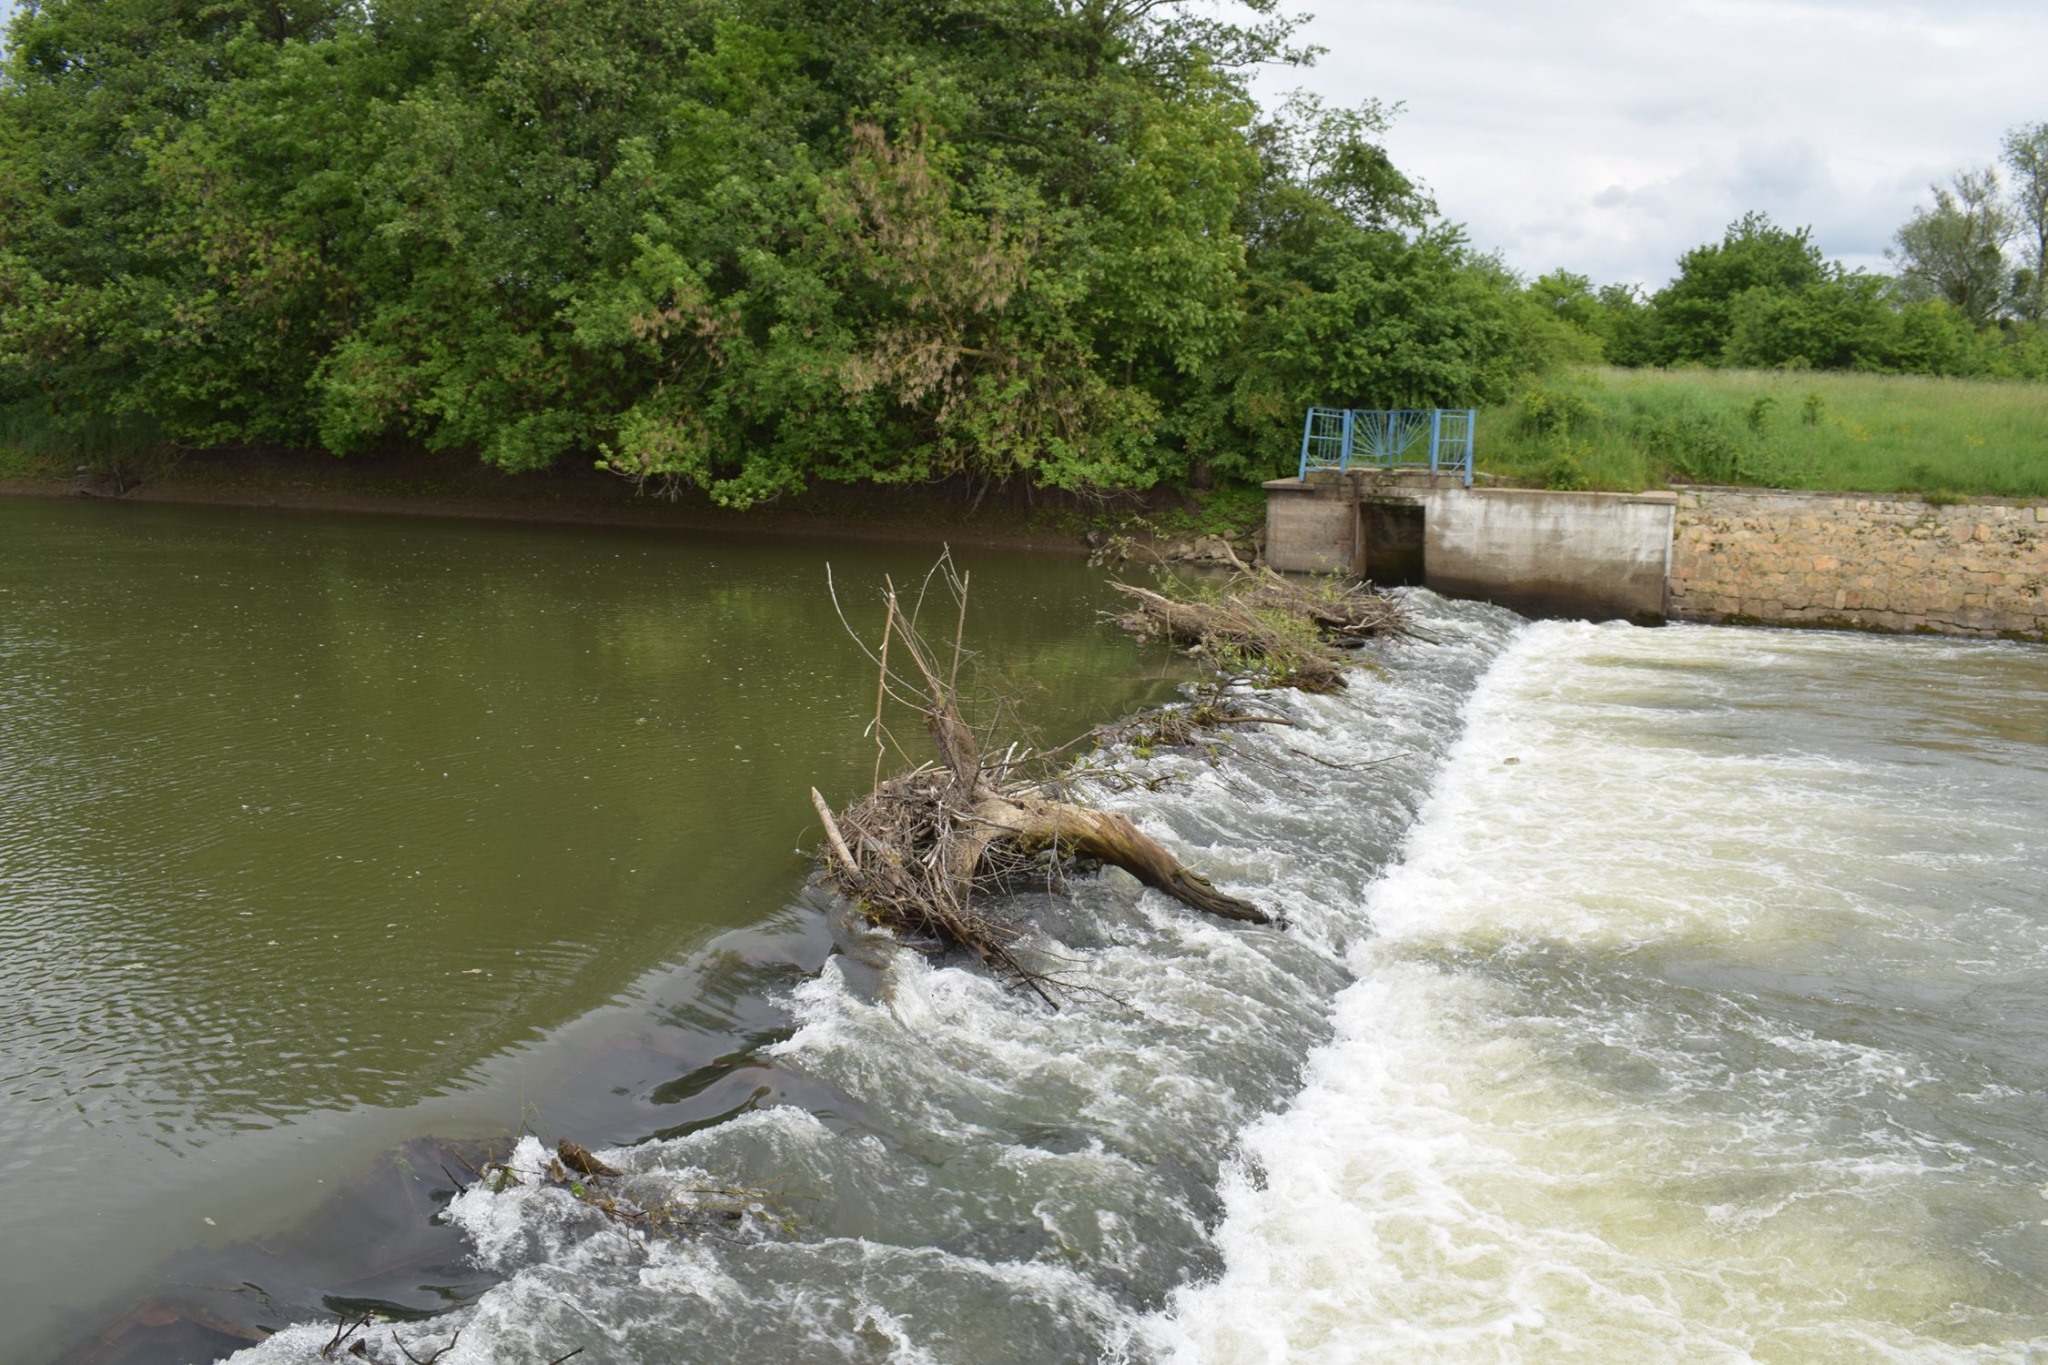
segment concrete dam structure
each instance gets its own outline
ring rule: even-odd
[[[1977,499],[1937,506],[1898,496],[1828,495],[1749,488],[1700,488],[1627,494],[1470,487],[1455,473],[1352,467],[1267,482],[1266,562],[1283,571],[1353,573],[1383,585],[1418,584],[1447,595],[1493,601],[1531,615],[1650,623],[1669,619],[1819,626],[2025,639],[2048,642],[2048,505],[2037,500]]]
[[[1281,571],[1350,572],[1384,585],[1418,584],[1447,595],[1487,599],[1531,615],[1660,621],[1668,615],[1667,589],[1677,496],[1672,493],[1617,494],[1467,487],[1457,477],[1410,471],[1354,471],[1267,482],[1266,560]]]

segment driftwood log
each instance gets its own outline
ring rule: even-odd
[[[1111,586],[1129,601],[1125,611],[1111,615],[1118,625],[1141,640],[1159,638],[1180,647],[1202,651],[1227,670],[1253,673],[1259,683],[1321,693],[1345,688],[1347,663],[1339,649],[1359,645],[1372,638],[1405,635],[1411,629],[1399,604],[1365,583],[1340,579],[1287,579],[1269,569],[1251,570],[1240,567],[1240,572],[1218,591],[1201,594],[1182,589],[1171,593],[1120,582]]]
[[[877,783],[869,794],[835,813],[816,788],[810,794],[825,831],[827,879],[872,922],[914,938],[967,948],[999,972],[1022,982],[1050,1002],[1046,978],[1016,957],[1017,927],[987,908],[989,900],[1046,868],[1083,860],[1114,866],[1195,909],[1237,921],[1270,925],[1274,917],[1248,901],[1225,894],[1125,817],[1065,800],[1065,785],[1038,756],[1008,746],[993,758],[960,713],[955,690],[961,651],[957,629],[952,657],[945,671],[891,584],[885,596],[886,615],[881,645],[870,653],[881,672],[874,732],[880,745],[888,744],[882,702],[891,696],[917,709],[938,759]],[[963,623],[968,582],[943,559],[937,571],[957,599]]]

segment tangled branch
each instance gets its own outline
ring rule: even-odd
[[[967,949],[999,975],[1019,983],[1051,1006],[1056,982],[1031,966],[1017,952],[1022,929],[994,908],[998,896],[1027,882],[1056,881],[1063,870],[1079,862],[1112,864],[1198,910],[1241,921],[1268,925],[1273,918],[1253,904],[1221,892],[1123,816],[1060,799],[1063,787],[1044,755],[1011,743],[996,758],[958,710],[957,692],[969,582],[943,557],[908,606],[892,582],[886,582],[884,627],[877,647],[861,646],[878,668],[877,716],[870,726],[881,754],[900,747],[885,726],[881,704],[891,697],[918,710],[937,758],[875,784],[870,793],[836,813],[816,789],[810,794],[825,831],[824,871],[830,883],[872,922],[920,946]],[[952,599],[951,651],[934,649],[917,622],[934,582]]]

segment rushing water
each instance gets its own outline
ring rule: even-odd
[[[1287,933],[1207,923],[1115,878],[1034,910],[1076,978],[1107,991],[1050,1015],[960,967],[840,956],[792,993],[798,1028],[751,1063],[830,1090],[831,1102],[773,1108],[615,1154],[644,1197],[731,1181],[769,1188],[777,1222],[669,1242],[624,1236],[556,1190],[471,1188],[450,1210],[503,1282],[438,1330],[464,1329],[448,1360],[547,1359],[578,1346],[596,1360],[2021,1360],[2048,1348],[2048,1130],[2043,1107],[2048,1058],[2047,654],[2029,647],[1683,628],[1520,626],[1503,613],[1415,598],[1430,639],[1378,653],[1375,673],[1345,697],[1281,699],[1299,729],[1243,736],[1221,760],[1164,755],[1143,766],[1175,784],[1109,798],[1293,920]],[[308,1361],[326,1334],[302,1328],[270,1341],[253,1361]]]
[[[720,937],[667,940],[677,965],[548,1034],[586,1088],[626,1091],[608,1118],[629,1192],[649,1203],[742,1187],[758,1192],[760,1216],[664,1238],[626,1231],[556,1187],[477,1182],[446,1208],[482,1269],[441,1319],[370,1329],[379,1359],[454,1343],[443,1365],[490,1362],[867,1361],[2021,1361],[2048,1352],[2048,652],[2037,647],[1761,631],[1540,623],[1413,594],[1425,638],[1372,651],[1348,694],[1267,698],[1297,724],[1233,734],[1221,749],[1120,756],[1149,785],[1100,793],[1233,890],[1287,913],[1286,931],[1206,921],[1114,874],[1018,906],[1078,992],[1055,1014],[967,969],[853,941],[821,953],[827,911],[787,856],[764,870]],[[303,1314],[239,1363],[312,1365],[334,1332]],[[512,1075],[489,1060],[463,1073],[463,1094],[490,1094]],[[672,833],[653,819],[616,840],[650,850]],[[263,1001],[295,984],[261,972],[245,989]],[[773,775],[799,803],[813,764]],[[713,900],[726,871],[707,869],[688,883]],[[607,911],[617,890],[604,883],[575,903]],[[509,950],[532,940],[526,927],[490,931]],[[529,1141],[512,1164],[531,1171],[545,1158]],[[686,1038],[662,1051],[634,1029]]]
[[[2048,1351],[2048,653],[2036,647],[1692,628],[1651,631],[1552,623],[1529,628],[1489,675],[1401,861],[1374,885],[1361,908],[1376,932],[1352,946],[1335,1029],[1289,1109],[1255,1124],[1226,1186],[1222,1279],[1179,1294],[1157,1334],[1178,1358],[1209,1361],[1480,1360],[2034,1360]]]

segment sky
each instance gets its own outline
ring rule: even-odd
[[[1312,69],[1266,72],[1257,87],[1270,102],[1299,85],[1341,104],[1373,97],[1405,105],[1387,140],[1396,164],[1431,188],[1445,217],[1465,225],[1473,244],[1529,277],[1560,267],[1607,282],[1664,283],[1684,250],[1720,238],[1727,224],[1754,208],[1786,227],[1810,227],[1823,254],[1855,267],[1884,270],[1884,247],[1917,206],[1930,202],[1929,183],[1995,159],[2004,130],[2048,118],[2048,0],[1302,0],[1313,16],[1303,36],[1329,50]]]
[[[1314,16],[1302,35],[1329,50],[1312,69],[1269,72],[1258,82],[1262,100],[1299,85],[1341,104],[1369,97],[1405,103],[1386,141],[1395,164],[1430,187],[1445,218],[1464,224],[1473,243],[1528,277],[1561,267],[1603,282],[1664,283],[1684,250],[1720,238],[1729,223],[1754,208],[1786,227],[1810,227],[1823,254],[1853,267],[1885,270],[1884,247],[1917,206],[1932,203],[1928,183],[1995,160],[2004,131],[2048,118],[2048,2],[2032,0],[1459,0],[1304,0]]]

